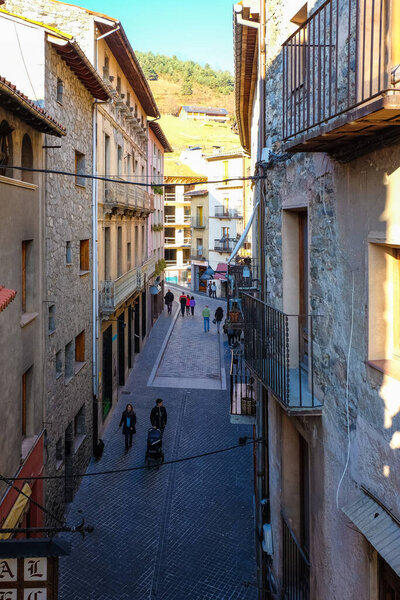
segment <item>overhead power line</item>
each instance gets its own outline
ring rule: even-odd
[[[247,436],[242,438],[239,438],[239,443],[235,445],[199,454],[163,462],[158,466],[165,466],[173,464],[181,463],[205,457],[227,452],[238,448],[242,448],[248,445],[258,443],[264,441],[263,437],[248,440]],[[76,474],[72,474],[68,477],[72,478],[93,477],[98,476],[115,474],[143,470],[147,470],[149,467],[145,465],[142,466],[130,467],[119,469],[114,469]],[[44,480],[65,479],[65,475],[51,475],[47,476],[17,477],[6,478],[14,481],[25,480],[23,481],[36,480]]]
[[[256,181],[260,179],[265,179],[265,176],[251,176],[245,177],[229,178],[218,180],[196,181],[191,181],[188,183],[154,183],[131,181],[126,180],[121,178],[117,180],[112,178],[111,176],[95,175],[66,171],[62,171],[54,169],[43,169],[31,168],[13,165],[1,165],[1,168],[6,169],[13,169],[30,172],[39,173],[45,173],[62,175],[77,178],[77,177],[92,180],[96,180],[114,183],[144,187],[162,187],[196,185],[208,185],[231,182]],[[186,176],[178,175],[169,175],[166,177],[175,178],[181,178]]]

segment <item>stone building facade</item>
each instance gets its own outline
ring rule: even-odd
[[[0,471],[3,476],[15,476],[23,478],[14,484],[36,502],[43,505],[44,501],[43,482],[29,479],[29,475],[42,476],[44,467],[46,434],[44,394],[45,376],[43,366],[45,349],[43,331],[46,314],[43,261],[44,249],[44,220],[45,210],[44,175],[5,167],[11,165],[40,169],[44,168],[42,148],[46,134],[53,144],[58,144],[58,138],[65,135],[65,129],[46,113],[42,112],[8,81],[0,76],[0,299],[0,379],[2,383],[0,406],[2,417],[2,434],[0,438]],[[43,513],[34,504],[19,498],[17,492],[2,482],[0,486],[0,525],[5,528],[28,524],[38,527],[43,524]],[[3,534],[0,538],[5,539],[12,534]]]
[[[26,93],[32,92],[31,88],[40,90],[40,104],[61,122],[65,123],[67,133],[58,144],[46,136],[43,142],[45,169],[71,174],[47,173],[44,179],[45,216],[43,227],[44,244],[43,267],[44,282],[43,301],[45,316],[42,334],[44,338],[44,387],[46,400],[44,418],[47,437],[46,474],[61,477],[45,482],[46,505],[53,514],[62,514],[65,502],[70,502],[80,481],[72,474],[84,472],[92,451],[92,361],[93,299],[92,280],[93,271],[92,254],[92,181],[82,176],[92,171],[93,103],[95,99],[107,100],[109,95],[102,81],[71,36],[28,19],[15,16],[2,9],[0,13],[0,26],[8,32],[14,31],[14,49],[21,45],[28,71],[32,63],[29,82],[15,68],[17,50],[1,58],[2,69],[21,77],[21,86]],[[42,56],[41,69],[37,68],[37,56]]]
[[[266,0],[264,7],[257,2],[244,2],[236,7],[235,28],[237,111],[243,146],[253,151],[252,162],[262,161],[265,177],[260,195],[264,202],[265,288],[260,290],[259,299],[244,298],[246,327],[244,352],[247,366],[258,381],[258,434],[266,437],[257,472],[265,465],[263,476],[258,475],[258,523],[260,538],[260,597],[351,599],[357,597],[373,600],[396,597],[400,589],[399,518],[399,444],[398,297],[400,216],[396,200],[400,184],[399,139],[400,89],[391,73],[398,63],[399,14],[396,6],[353,2],[280,2]],[[261,145],[257,141],[259,118],[253,109],[258,102],[266,122]],[[384,48],[372,45],[385,19]],[[265,75],[265,105],[254,81],[262,84]],[[265,51],[265,74],[260,69]],[[246,121],[246,107],[254,117]]]
[[[33,5],[25,0],[11,0],[7,7],[21,11],[26,15],[65,30],[77,40],[104,83],[110,96],[110,102],[95,103],[95,148],[96,158],[93,172],[110,179],[95,184],[95,217],[97,221],[97,242],[93,247],[94,266],[93,283],[94,364],[93,369],[93,439],[100,437],[118,398],[118,390],[125,383],[136,356],[140,352],[152,325],[150,287],[155,272],[156,256],[149,256],[149,235],[154,236],[149,224],[149,216],[154,210],[154,195],[150,194],[150,184],[147,159],[149,134],[147,118],[158,118],[159,112],[153,96],[121,23],[117,19],[73,5],[47,0],[41,0]]]

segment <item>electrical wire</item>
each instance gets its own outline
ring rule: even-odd
[[[220,454],[239,448],[243,448],[247,445],[258,443],[264,441],[263,437],[248,440],[247,437],[239,438],[239,443],[235,445],[199,454],[163,462],[158,466],[165,466],[189,461],[204,457]],[[77,474],[72,474],[68,477],[73,478],[92,477],[96,476],[123,473],[148,469],[147,464],[142,466],[130,467],[119,469],[113,469],[102,471],[89,472]],[[15,481],[40,480],[46,480],[65,479],[65,475],[47,476],[15,477],[14,476],[7,479]]]
[[[17,27],[15,21],[14,23],[14,27],[18,45],[19,47],[21,57],[27,77],[31,86],[33,93],[36,102],[38,102],[38,98],[33,85],[32,81],[30,77],[29,71],[26,64],[22,48],[20,41],[20,37],[19,36]]]
[[[353,334],[354,314],[354,272],[352,272],[352,289],[351,312],[351,324],[349,342],[348,352],[347,356],[346,375],[346,418],[347,440],[347,454],[345,466],[342,475],[338,484],[336,495],[336,504],[338,510],[339,508],[339,493],[341,485],[348,468],[350,457],[351,442],[350,437],[350,427],[349,404],[349,383],[350,361],[350,355],[351,351]]]
[[[63,171],[52,169],[39,169],[6,164],[3,168],[39,173],[44,173],[57,174],[67,176],[83,178],[93,180],[98,180],[113,183],[145,187],[163,187],[195,185],[208,185],[231,182],[254,181],[266,178],[263,176],[253,176],[233,178],[228,178],[219,180],[197,181],[186,183],[149,183],[124,180],[125,179],[113,179],[112,176],[93,175],[75,172]],[[168,177],[175,178],[181,178],[181,175],[168,175]]]
[[[20,494],[27,498],[30,502],[36,506],[41,510],[63,526],[64,526],[65,522],[60,519],[52,513],[42,505],[33,499],[20,489],[18,487],[14,486],[12,482],[13,478],[7,478],[0,474],[0,480],[4,481],[8,486],[16,491]],[[14,481],[18,480],[22,480],[26,481],[34,478],[32,477],[27,477],[23,478],[14,478]],[[1,533],[1,527],[0,529],[0,535]]]

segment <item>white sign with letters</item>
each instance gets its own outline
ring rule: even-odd
[[[17,561],[16,557],[11,559],[0,559],[0,582],[6,582],[17,581]]]
[[[17,589],[3,589],[1,590],[0,591],[0,600],[17,600]]]
[[[47,557],[41,557],[39,558],[24,558],[24,581],[47,581]]]
[[[32,589],[24,589],[24,593],[23,600],[47,600],[47,589],[45,588],[36,589],[30,588]]]

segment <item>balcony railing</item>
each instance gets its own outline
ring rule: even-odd
[[[313,319],[311,315],[288,315],[247,294],[243,294],[242,299],[245,327],[245,355],[246,363],[252,371],[275,396],[289,414],[321,414],[322,404],[316,397],[314,388]]]
[[[192,219],[191,224],[193,228],[202,229],[204,229],[206,226],[206,220],[203,216],[202,218],[196,217],[192,217]]]
[[[136,267],[125,273],[120,277],[114,280],[102,280],[100,288],[99,301],[100,309],[103,315],[112,314],[116,310],[118,306],[124,302],[135,292],[140,290],[144,285],[146,280],[154,274],[155,266],[155,257],[151,257],[140,266]]]
[[[305,553],[298,542],[289,524],[282,514],[283,544],[283,575],[282,580],[283,592],[282,597],[286,600],[309,600],[310,596],[310,564]]]
[[[215,239],[214,242],[214,250],[218,252],[226,252],[231,253],[236,245],[237,239],[227,238],[225,239]]]
[[[218,218],[233,219],[241,219],[242,215],[237,209],[227,208],[223,206],[216,206],[214,216]]]
[[[165,195],[165,202],[174,202],[176,201],[176,197],[175,193],[166,192]]]
[[[177,244],[176,239],[177,238],[169,237],[165,237],[164,240],[164,244],[167,245],[175,245]]]
[[[283,137],[288,143],[300,142],[292,138],[303,134],[303,143],[321,134],[327,135],[333,127],[346,126],[339,143],[343,144],[344,137],[357,135],[357,131],[368,129],[367,134],[374,133],[378,127],[387,127],[387,121],[397,115],[381,112],[384,108],[394,109],[399,103],[400,90],[393,70],[397,65],[398,59],[391,49],[391,36],[394,43],[399,34],[399,24],[394,23],[394,7],[390,8],[385,0],[327,0],[311,16],[283,45]],[[309,130],[320,125],[324,131],[308,135]],[[380,114],[368,121],[368,116],[379,110]],[[345,118],[339,119],[334,126],[330,120],[340,116]],[[334,143],[333,136],[324,143]],[[346,117],[346,112],[357,110]],[[319,150],[309,145],[308,150]],[[362,124],[353,124],[358,118]]]
[[[167,224],[173,224],[177,222],[176,220],[176,216],[174,215],[164,215],[164,223]]]
[[[255,421],[256,411],[255,386],[255,381],[253,376],[245,364],[243,353],[243,347],[232,350],[230,377],[230,397],[231,403],[230,408],[231,422],[236,423],[249,423]]]
[[[152,204],[150,195],[145,188],[138,185],[132,185],[128,183],[123,183],[121,179],[117,179],[113,182],[104,182],[104,202],[111,205],[120,206],[132,209],[151,211],[152,209]]]

